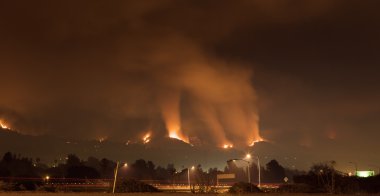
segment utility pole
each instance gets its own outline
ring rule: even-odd
[[[256,157],[258,161],[258,187],[261,187],[261,171],[260,160],[258,156]]]
[[[250,171],[250,163],[251,162],[247,161],[248,165],[247,167],[248,177],[248,183],[251,184],[251,180]]]
[[[114,179],[112,192],[114,195],[115,191],[116,184],[118,172],[120,163],[121,162],[117,161],[114,173]],[[126,163],[124,163],[122,167],[126,168],[127,166],[128,168],[128,164]]]
[[[187,175],[188,179],[188,183],[190,192],[191,192],[191,188],[190,177],[190,169],[193,170],[196,168],[193,166],[191,168],[187,168],[188,176]]]
[[[116,183],[118,171],[119,165],[119,161],[117,161],[117,162],[114,174],[113,190],[112,192],[114,195],[115,191]]]

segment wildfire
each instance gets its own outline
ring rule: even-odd
[[[249,146],[251,146],[251,147],[255,145],[255,143],[261,142],[266,140],[264,140],[264,139],[260,137],[260,138],[255,140],[251,142]]]
[[[107,138],[108,137],[102,137],[98,139],[99,144],[100,143],[103,143]]]
[[[177,139],[182,141],[186,143],[189,143],[189,139],[188,138],[178,134],[177,131],[170,131],[169,136],[171,138]]]
[[[224,149],[228,149],[233,148],[233,145],[231,144],[224,144],[223,147]]]
[[[146,144],[150,142],[151,140],[151,133],[150,132],[146,134],[145,134],[143,138],[142,139],[143,143]]]
[[[0,120],[0,127],[3,129],[11,130],[10,129],[7,125],[6,126],[4,122]]]

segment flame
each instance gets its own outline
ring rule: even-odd
[[[260,137],[260,138],[253,141],[248,145],[251,146],[251,147],[255,145],[255,143],[261,142],[266,140],[264,140],[264,139]]]
[[[107,138],[108,137],[102,137],[98,139],[99,143],[103,143]]]
[[[189,138],[182,132],[181,127],[180,106],[180,92],[175,90],[170,92],[170,90],[165,92],[163,97],[161,97],[160,102],[162,111],[162,115],[163,119],[165,122],[166,128],[168,132],[169,137],[172,138],[180,140],[186,143],[189,143]]]
[[[0,126],[3,130],[4,129],[10,130],[10,128],[6,125],[5,124],[1,119],[0,122]]]
[[[142,139],[143,143],[146,144],[150,142],[151,140],[151,134],[149,131],[147,134],[146,133]]]
[[[231,144],[224,144],[223,147],[224,149],[228,149],[233,148],[233,145]]]
[[[169,137],[172,138],[180,140],[186,143],[189,143],[189,138],[182,135],[179,131],[174,130],[170,130],[172,131],[169,131]]]

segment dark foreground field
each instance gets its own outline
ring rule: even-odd
[[[0,193],[0,196],[109,196],[113,194],[109,193],[10,193],[6,192],[8,193]],[[118,193],[116,195],[135,196],[178,196],[176,195],[183,196],[187,196],[194,195],[196,194],[184,193]],[[262,193],[258,194],[242,194],[243,195],[248,196],[250,195],[255,196],[253,195],[260,196],[319,196],[332,195],[330,194],[311,194],[299,193],[301,194],[293,193],[280,193],[282,194],[276,193]],[[231,196],[237,196],[241,194],[239,194],[201,194],[204,195],[212,195]],[[378,195],[380,196],[380,194],[351,194],[353,195],[347,194],[341,194],[341,196],[365,195]]]

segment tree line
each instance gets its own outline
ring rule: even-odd
[[[110,184],[113,180],[117,163],[116,162],[105,158],[101,159],[94,157],[89,157],[84,161],[74,154],[68,154],[64,163],[57,163],[51,166],[46,165],[37,158],[34,159],[8,152],[2,156],[0,163],[0,190],[5,191],[32,190],[47,190],[46,187],[47,182],[67,182],[71,183],[80,182],[87,182],[93,180],[104,182]],[[334,168],[335,162],[330,162],[314,164],[308,172],[293,170],[283,167],[275,160],[271,160],[260,168],[254,163],[249,164],[251,183],[258,184],[259,178],[258,174],[260,169],[262,184],[274,183],[281,186],[274,191],[281,192],[308,192],[313,193],[317,192],[330,193],[380,193],[380,175],[367,178],[361,178],[354,176],[349,176],[346,174],[338,171]],[[141,182],[145,182],[149,184],[183,184],[187,185],[189,175],[192,187],[196,184],[199,188],[198,192],[208,192],[212,186],[217,185],[217,174],[235,174],[235,178],[230,182],[248,182],[248,177],[247,166],[238,165],[232,161],[227,163],[226,167],[222,170],[215,168],[204,169],[200,164],[192,168],[176,168],[174,164],[169,164],[165,166],[157,166],[151,161],[147,161],[143,159],[139,159],[125,167],[121,163],[118,169],[118,176],[120,180],[120,188],[131,190],[136,190],[135,186],[148,188],[145,190],[155,190],[151,187],[141,184]],[[240,186],[233,186],[234,190],[254,190],[250,184],[237,184]]]
[[[90,179],[109,180],[113,179],[116,166],[116,162],[105,158],[101,159],[89,156],[86,160],[82,160],[74,154],[68,154],[64,163],[59,163],[49,166],[43,163],[37,158],[34,159],[8,152],[3,155],[3,157],[0,162],[0,177],[4,183],[21,181],[19,187],[14,189],[20,189],[35,190],[40,185],[44,183],[43,179],[49,176],[49,179],[66,179],[72,181],[83,179]],[[187,184],[188,176],[188,168],[183,168],[177,169],[174,164],[169,164],[165,167],[161,166],[157,166],[151,161],[147,161],[143,159],[139,159],[132,163],[125,168],[121,165],[118,171],[118,177],[128,179],[164,184]],[[235,181],[247,181],[247,167],[239,167],[234,163],[229,163],[222,171],[215,168],[203,169],[201,165],[197,165],[189,171],[192,184],[204,185],[205,187],[217,185],[217,175],[224,173],[233,173],[237,175]],[[272,160],[263,167],[261,169],[262,182],[271,183],[279,183],[283,182],[283,178],[289,173],[288,170],[281,166],[276,160]],[[250,164],[252,182],[257,182],[258,172],[257,164]],[[40,183],[29,184],[23,184],[21,180],[26,178],[33,179],[41,179]]]

